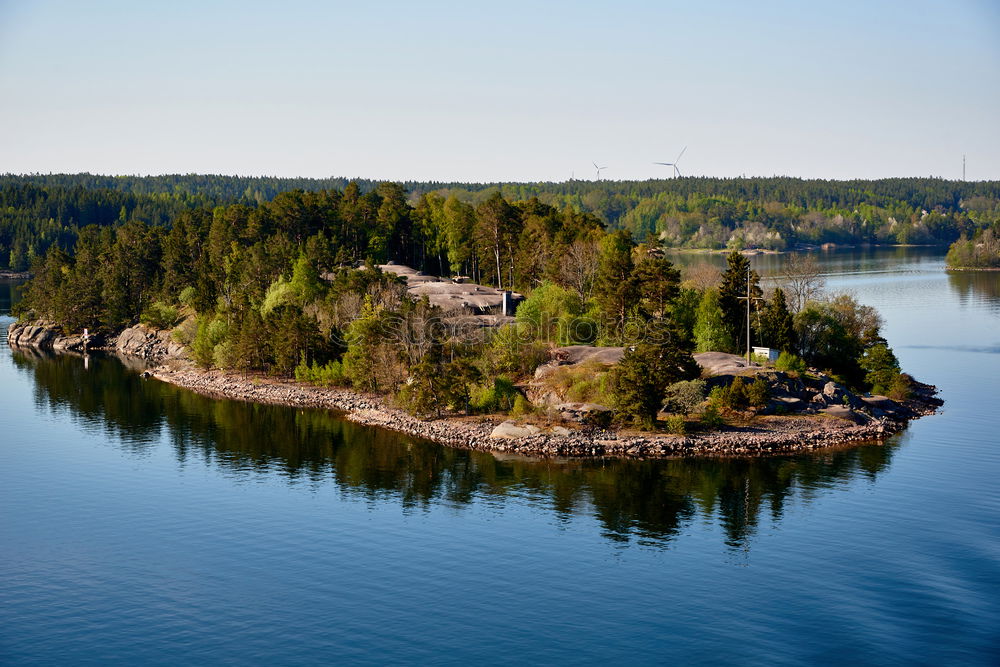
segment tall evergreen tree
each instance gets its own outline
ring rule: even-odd
[[[795,347],[795,335],[793,318],[787,304],[787,299],[782,289],[776,288],[773,293],[771,299],[767,301],[765,308],[760,313],[760,341],[762,345],[783,351],[793,351]]]
[[[719,289],[719,305],[723,314],[723,322],[728,335],[738,350],[746,349],[747,313],[746,299],[748,292],[748,280],[749,260],[739,252],[734,250],[727,257],[727,269],[722,273]],[[756,321],[758,318],[754,315],[759,311],[763,293],[759,285],[759,275],[754,271],[749,271],[751,306],[750,326],[752,339],[757,341]]]
[[[710,288],[705,291],[697,310],[694,334],[697,352],[715,351],[724,352],[733,352],[735,347],[728,329],[725,325],[723,314],[719,304],[719,295],[715,289]]]
[[[622,333],[631,313],[638,303],[639,295],[633,274],[635,269],[632,253],[634,245],[630,232],[622,229],[604,237],[601,242],[597,274],[595,284],[595,296],[606,322],[604,337],[611,341],[620,340]]]

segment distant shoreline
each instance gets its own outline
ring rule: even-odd
[[[33,277],[31,273],[27,271],[20,272],[5,270],[0,270],[0,279],[11,279],[15,280],[24,279],[29,279]]]
[[[1000,271],[1000,267],[959,267],[945,266],[946,271],[971,272],[995,272]]]

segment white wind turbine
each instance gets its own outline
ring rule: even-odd
[[[606,166],[598,166],[596,162],[595,162],[591,164],[593,164],[596,170],[596,180],[600,181],[600,172],[608,167]]]
[[[675,178],[680,177],[681,173],[678,166],[679,160],[686,150],[687,146],[685,146],[677,157],[673,163],[654,162],[654,164],[665,166],[671,166],[673,169]]]

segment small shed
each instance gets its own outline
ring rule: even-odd
[[[766,358],[768,362],[774,363],[779,358],[781,351],[777,349],[766,347],[753,347],[752,350],[754,356]]]

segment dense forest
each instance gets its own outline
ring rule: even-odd
[[[599,377],[585,367],[578,376],[562,378],[577,399],[612,404],[622,421],[652,426],[668,395],[682,414],[694,408],[704,391],[692,353],[704,350],[738,352],[747,347],[746,295],[751,296],[750,340],[785,351],[783,367],[801,373],[807,364],[834,372],[846,385],[899,394],[907,391],[897,361],[879,333],[879,315],[845,295],[823,298],[805,265],[781,288],[766,294],[745,256],[733,250],[722,273],[682,276],[652,243],[638,243],[629,229],[609,230],[597,214],[547,205],[538,198],[510,202],[495,189],[473,206],[454,193],[425,192],[414,199],[400,184],[381,183],[368,192],[351,182],[343,190],[287,191],[260,205],[242,202],[208,208],[190,205],[191,199],[143,195],[133,209],[158,217],[163,211],[142,207],[147,197],[178,209],[169,220],[119,214],[114,224],[89,224],[75,230],[72,247],[54,243],[33,265],[34,276],[17,308],[20,318],[53,320],[72,333],[87,329],[112,333],[139,321],[171,330],[201,366],[294,376],[299,380],[389,394],[415,413],[532,410],[514,385],[530,376],[554,346],[589,344],[626,347],[623,361]],[[410,296],[402,279],[377,267],[390,260],[440,275],[462,274],[480,282],[527,293],[514,321],[497,328],[465,328],[464,321]],[[716,397],[721,408],[763,404],[761,384]]]
[[[1000,220],[1000,182],[972,182],[909,178],[866,181],[805,180],[785,177],[740,179],[687,177],[674,179],[639,181],[570,181],[559,183],[504,183],[480,184],[409,182],[399,184],[409,205],[418,206],[422,197],[430,194],[476,207],[498,193],[509,202],[534,200],[558,210],[592,215],[609,229],[626,229],[639,241],[672,247],[785,249],[807,244],[840,243],[950,244]],[[166,227],[180,213],[236,204],[257,209],[287,191],[330,192],[353,188],[365,196],[388,184],[369,180],[282,178],[203,175],[123,176],[37,174],[0,176],[0,269],[25,270],[53,244],[69,252],[80,229],[86,225],[115,226],[133,220]]]

